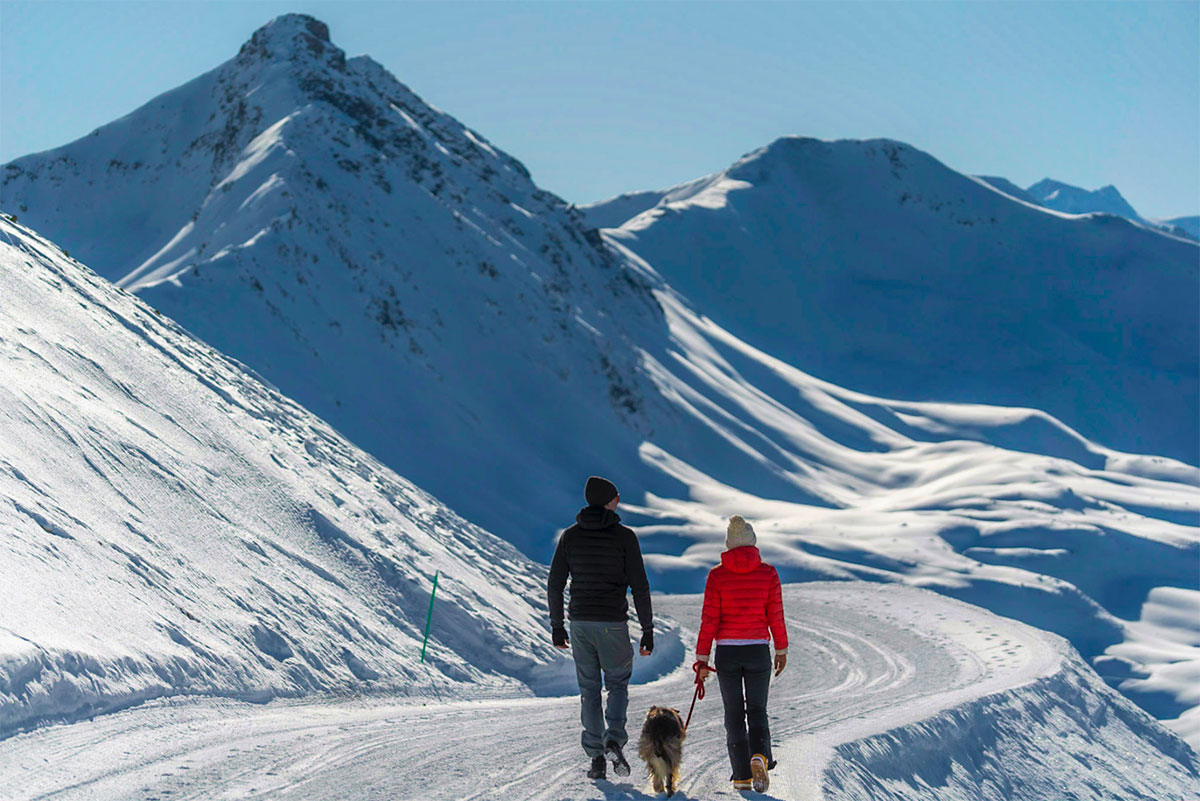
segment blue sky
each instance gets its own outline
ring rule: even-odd
[[[737,157],[787,133],[833,138],[889,137],[909,142],[963,172],[1004,175],[1024,187],[1046,175],[1089,188],[1114,183],[1144,216],[1200,214],[1200,2],[817,3],[198,2],[0,2],[0,161],[66,143],[231,57],[254,29],[280,13],[302,10],[329,23],[334,41],[351,55],[370,54],[426,99],[460,119],[524,162],[541,186],[579,203],[626,191],[670,185],[725,167]]]

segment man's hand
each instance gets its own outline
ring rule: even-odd
[[[561,626],[556,626],[552,628],[552,640],[555,647],[564,650],[568,649],[570,646],[568,635],[566,629]]]
[[[774,674],[777,678],[782,673],[786,666],[787,662],[787,653],[776,653],[774,657]]]
[[[640,642],[640,655],[647,656],[651,654],[654,646],[653,639],[653,633],[652,630],[643,632]]]

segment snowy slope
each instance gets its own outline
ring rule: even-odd
[[[777,565],[785,581],[840,578],[906,582],[950,595],[1065,636],[1107,678],[1179,731],[1191,732],[1198,699],[1186,678],[1200,663],[1197,652],[1161,638],[1145,639],[1140,625],[1159,588],[1196,591],[1200,565],[1200,470],[1165,458],[1133,456],[1102,448],[1042,412],[1027,409],[887,400],[847,390],[812,377],[744,343],[690,307],[670,290],[659,291],[671,334],[669,362],[650,363],[665,396],[677,398],[681,409],[755,460],[771,467],[788,486],[781,493],[752,487],[744,471],[731,479],[704,470],[702,458],[666,429],[642,447],[642,459],[686,486],[686,493],[650,494],[640,511],[641,537],[660,585],[682,590],[698,587],[722,548],[725,518],[737,512],[755,521],[765,558]],[[1200,641],[1200,617],[1176,616],[1177,640]]]
[[[464,684],[479,693],[514,691],[551,657],[532,644],[545,638],[544,569],[502,541],[469,524],[248,372],[69,258],[25,228],[0,218],[0,370],[0,576],[0,738],[48,719],[76,718],[162,696],[204,694],[256,700],[318,692],[439,692]],[[440,570],[434,632],[425,665],[418,660],[434,572]],[[0,782],[8,799],[14,785]]]
[[[1163,248],[1195,248],[1110,219],[1071,218],[1030,207],[902,148],[895,166],[876,143],[840,143],[855,177],[818,198],[795,176],[787,151],[834,147],[784,139],[773,151],[786,168],[746,187],[723,172],[664,193],[635,238],[627,228],[598,237],[575,210],[534,186],[516,162],[414,95],[366,58],[345,60],[316,20],[288,15],[258,31],[236,59],[70,146],[13,163],[2,191],[5,206],[63,233],[65,247],[101,258],[103,269],[330,421],[358,445],[535,558],[548,559],[556,530],[571,521],[585,475],[607,473],[622,487],[627,521],[639,526],[656,588],[698,592],[723,538],[723,517],[736,512],[752,517],[788,580],[865,578],[927,586],[1061,634],[1134,699],[1182,730],[1200,700],[1164,671],[1176,648],[1136,630],[1155,589],[1197,590],[1199,471],[1179,461],[1114,452],[1035,408],[901,402],[906,372],[871,370],[870,379],[896,388],[873,395],[846,389],[790,366],[829,351],[840,366],[859,367],[844,351],[856,332],[792,313],[783,284],[726,292],[739,246],[792,275],[786,249],[804,232],[829,232],[830,246],[867,252],[903,219],[926,237],[905,246],[997,254],[1023,243],[1002,265],[1014,271],[1083,256],[1111,266],[1115,248],[1132,271]],[[1051,302],[1029,289],[999,322],[1017,320],[1010,359],[959,359],[945,398],[1028,373],[1038,374],[1035,390],[1059,397],[1071,383],[1043,365],[1094,366],[1108,333],[1082,302],[1106,289],[1090,279]],[[712,234],[731,238],[696,262],[696,298],[676,291],[673,261],[647,263],[629,248],[662,223],[709,218]],[[888,187],[910,156],[939,193],[944,180],[998,215],[996,229],[948,220],[933,189],[901,204],[868,188],[882,177]],[[1121,314],[1157,316],[1139,332],[1157,349],[1162,331],[1187,332],[1189,294],[1135,281],[1119,295]],[[937,293],[942,325],[962,325],[955,356],[993,345],[974,308]],[[848,271],[824,274],[844,295],[837,314],[863,314],[896,286],[853,279],[837,287]],[[1183,394],[1136,418],[1170,422],[1180,447],[1190,375],[1182,375]],[[766,213],[741,218],[755,238],[731,234],[730,212],[747,196],[762,197]],[[170,218],[149,232],[127,227],[122,208],[140,205]],[[929,362],[920,339],[883,338],[894,358]],[[1195,350],[1183,337],[1150,362],[1173,364]],[[947,350],[942,331],[908,309],[904,318]],[[141,154],[142,166],[123,170],[106,166],[123,147]],[[1116,658],[1107,651],[1142,641],[1150,645]],[[807,215],[838,225],[794,226]],[[753,306],[752,319],[718,324]],[[1171,383],[1166,367],[1144,383]],[[1101,391],[1076,399],[1090,409]],[[1168,258],[1161,283],[1175,281]],[[751,344],[775,338],[780,350]],[[1021,287],[999,275],[999,288]]]
[[[784,800],[856,799],[1114,801],[1194,797],[1200,790],[1200,758],[1096,679],[1058,638],[968,606],[912,589],[842,583],[786,588],[785,605],[793,640],[790,667],[771,686],[772,733],[778,761],[768,797]],[[450,693],[424,704],[384,699],[361,702],[277,702],[263,706],[208,700],[168,701],[70,726],[54,727],[0,742],[0,786],[18,789],[12,801],[37,798],[90,799],[246,797],[332,799],[634,799],[654,798],[642,775],[595,783],[586,780],[577,738],[577,698],[469,701]],[[739,798],[729,787],[719,696],[716,692],[698,703],[685,747],[680,798]],[[671,675],[631,691],[632,729],[650,704],[685,706],[690,696],[691,671],[681,664]],[[658,597],[658,609],[684,622],[698,619],[699,597]]]
[[[1115,447],[1200,462],[1200,316],[1198,246],[1106,215],[1071,217],[1016,201],[906,145],[887,140],[827,142],[787,136],[747,156],[722,173],[624,223],[611,236],[654,266],[668,283],[737,336],[825,380],[875,394],[919,400],[958,400],[1043,409],[1089,437]]]
[[[587,223],[596,228],[613,228],[618,227],[628,220],[666,200],[671,201],[680,199],[691,194],[698,188],[705,185],[713,176],[706,176],[694,181],[666,189],[641,191],[624,194],[606,200],[584,205],[578,207]]]
[[[1035,198],[1034,198],[1025,191],[1007,179],[999,176],[982,176],[973,176],[984,182],[993,188],[1021,201],[1036,205],[1040,205]]]
[[[662,200],[666,190],[648,190],[619,195],[604,201],[578,206],[588,224],[596,228],[613,228],[618,227],[627,220],[656,205]]]

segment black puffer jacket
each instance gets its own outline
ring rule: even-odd
[[[637,615],[643,632],[651,632],[653,624],[650,590],[637,537],[633,531],[619,523],[620,517],[613,511],[599,507],[586,507],[577,514],[577,523],[564,531],[560,538],[552,561],[548,583],[548,601],[552,626],[559,627],[564,624],[563,593],[569,576],[571,581],[569,611],[572,620],[606,621],[626,621],[628,617],[627,589],[632,589]]]

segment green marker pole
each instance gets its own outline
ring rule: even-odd
[[[438,582],[440,571],[435,571],[435,575],[431,592],[430,604],[427,616],[427,620],[421,654],[421,662],[424,663],[427,644],[431,626],[432,614],[434,606],[434,598]]]

